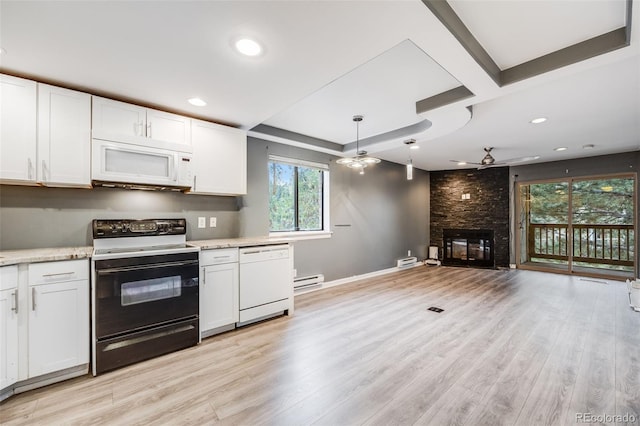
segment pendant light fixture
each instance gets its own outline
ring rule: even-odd
[[[359,151],[359,124],[363,119],[363,115],[353,115],[353,121],[356,122],[357,133],[356,146],[356,155],[353,157],[347,157],[337,160],[337,163],[345,165],[350,168],[358,170],[361,175],[365,174],[364,173],[364,169],[369,165],[376,164],[380,162],[381,160],[377,158],[368,156],[366,151]]]
[[[411,153],[412,146],[417,141],[414,139],[410,139],[404,142],[409,148],[409,159],[407,164],[406,165],[406,176],[407,180],[413,180],[413,166],[410,151]]]

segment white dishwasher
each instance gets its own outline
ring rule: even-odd
[[[242,248],[239,252],[240,275],[239,308],[239,326],[289,311],[292,302],[293,282],[293,273],[288,244],[284,245],[277,245]]]

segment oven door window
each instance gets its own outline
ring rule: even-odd
[[[197,253],[185,253],[168,255],[96,261],[96,270],[94,288],[95,329],[97,338],[106,338],[135,330],[139,330],[159,324],[197,316],[199,309],[199,270]]]
[[[153,301],[180,297],[182,293],[182,280],[180,275],[135,281],[123,283],[121,287],[121,305],[126,306],[149,302]]]

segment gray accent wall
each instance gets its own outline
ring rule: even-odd
[[[239,231],[239,215],[236,197],[224,197],[193,195],[178,193],[107,188],[80,189],[33,187],[1,185],[0,190],[0,250],[79,246],[92,246],[91,225],[92,219],[145,218],[187,218],[187,238],[191,240],[236,237]],[[204,216],[208,225],[210,216],[217,217],[217,228],[197,229],[197,220],[198,216]]]
[[[405,166],[384,161],[367,169],[364,176],[334,162],[338,157],[249,137],[248,148],[248,196],[242,197],[240,213],[240,236],[266,235],[269,231],[268,210],[268,155],[273,155],[329,164],[330,170],[330,208],[331,238],[298,241],[294,243],[295,257],[295,267],[299,276],[323,273],[327,281],[394,267],[397,259],[407,257],[408,249],[420,259],[425,258],[429,239],[429,173],[421,170],[414,170],[414,180],[406,181]]]
[[[368,169],[364,176],[334,162],[338,157],[249,137],[248,146],[248,195],[243,197],[224,197],[193,195],[178,193],[105,188],[83,189],[50,188],[0,185],[0,250],[92,245],[91,221],[96,218],[186,218],[188,223],[187,236],[188,240],[266,236],[269,232],[268,203],[268,154],[330,164],[330,207],[332,238],[295,241],[295,266],[299,276],[321,273],[331,280],[377,271],[395,266],[397,259],[407,257],[407,249],[420,259],[425,258],[429,239],[429,173],[421,170],[414,170],[414,180],[407,182],[404,165],[383,162]],[[217,218],[217,228],[196,228],[199,216]]]

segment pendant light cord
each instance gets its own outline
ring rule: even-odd
[[[356,149],[356,157],[359,157],[360,153],[359,148],[359,122],[361,121],[356,121],[357,129]]]

